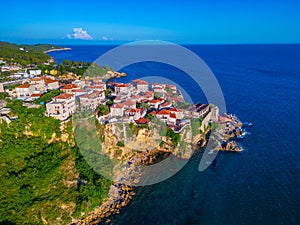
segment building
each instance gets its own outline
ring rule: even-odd
[[[40,92],[42,93],[48,90],[55,90],[59,88],[59,84],[58,80],[56,80],[49,78],[45,76],[41,76],[43,77],[34,78],[30,79],[30,84],[35,86],[35,90]]]
[[[149,86],[148,82],[147,82],[143,80],[137,79],[132,81],[134,87],[140,92],[145,92],[149,91]]]
[[[172,103],[170,102],[165,102],[158,107],[161,109],[168,108],[172,107]]]
[[[35,100],[41,97],[42,97],[43,94],[39,94],[35,93],[31,95],[30,98],[31,100]]]
[[[19,86],[15,88],[16,92],[17,98],[25,98],[30,97],[33,93],[34,95],[35,90],[35,86],[33,85],[28,84],[24,84]]]
[[[156,118],[164,122],[167,122],[169,118],[170,114],[170,110],[162,109],[164,110],[160,110],[156,115]]]
[[[59,81],[57,80],[53,80],[49,78],[46,78],[45,80],[46,90],[55,90],[59,88],[60,87],[59,85]]]
[[[102,91],[106,90],[106,84],[102,82],[100,83],[102,84],[94,85],[86,86],[85,89],[95,91]]]
[[[196,103],[198,104],[195,104],[189,107],[187,111],[186,110],[186,115],[191,118],[199,118],[204,117],[209,113],[210,109],[208,104],[202,104]]]
[[[40,70],[30,70],[29,72],[30,76],[37,76],[42,74],[42,71]]]
[[[115,87],[115,93],[118,95],[130,95],[131,93],[131,85],[129,84],[115,84],[114,89]]]
[[[65,93],[71,93],[72,91],[72,90],[76,89],[74,90],[79,89],[80,89],[77,85],[73,84],[67,84],[63,86],[60,90],[64,92]]]
[[[184,118],[184,111],[182,109],[176,108],[170,108],[170,110],[169,108],[170,112],[176,116],[177,117],[175,118],[180,120]]]
[[[62,94],[52,98],[52,101],[46,104],[46,115],[49,116],[53,117],[62,121],[66,120],[67,119],[76,111],[75,96],[72,94],[71,94],[66,93]]]
[[[144,110],[141,108],[137,108],[135,109],[129,109],[125,111],[125,116],[129,116],[127,117],[134,119],[132,120],[137,120],[145,115],[145,110]]]
[[[120,103],[116,103],[118,104],[113,104],[110,108],[110,113],[112,117],[120,116],[120,117],[124,115],[124,110],[125,108],[124,104]]]
[[[79,96],[80,103],[80,107],[83,108],[87,108],[95,110],[101,103],[105,98],[105,95],[103,91],[94,91],[96,92],[92,92],[92,93]]]
[[[76,96],[80,96],[88,93],[88,91],[83,89],[72,89],[70,93],[75,95]]]
[[[103,86],[104,90],[106,90],[106,83],[101,80],[94,80],[93,83],[94,86]]]
[[[166,85],[164,84],[157,83],[153,83],[152,85],[152,89],[158,88],[163,89],[165,89]]]
[[[161,98],[156,99],[150,100],[147,102],[151,109],[152,108],[158,109],[160,105],[161,104],[165,102],[165,99]]]
[[[177,92],[177,87],[175,85],[167,84],[166,87],[167,92],[174,94],[178,93]]]
[[[136,102],[132,100],[128,99],[123,103],[125,108],[128,109],[136,109]]]

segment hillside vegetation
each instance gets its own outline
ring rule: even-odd
[[[26,45],[19,45],[6,42],[0,42],[0,58],[2,58],[9,63],[15,62],[21,64],[22,66],[26,66],[30,64],[41,64],[48,61],[51,57],[45,53],[43,52],[45,51],[54,48],[58,48],[56,49],[63,48],[58,46],[48,44]]]
[[[86,162],[82,156],[74,140],[72,124],[67,122],[63,127],[57,119],[45,117],[43,114],[45,110],[43,106],[39,109],[29,109],[23,106],[21,101],[15,100],[8,102],[7,106],[12,108],[12,114],[20,117],[9,124],[3,122],[0,125],[0,177],[1,181],[0,190],[0,224],[41,224],[45,223],[52,224],[70,224],[73,218],[80,218],[95,207],[101,205],[103,200],[107,195],[111,182],[96,173]]]

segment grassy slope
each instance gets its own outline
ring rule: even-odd
[[[0,190],[0,224],[10,222],[16,224],[42,224],[46,221],[50,224],[69,224],[72,218],[80,218],[81,212],[87,213],[100,204],[107,195],[111,182],[96,174],[93,170],[86,162],[80,153],[75,143],[71,124],[69,124],[61,131],[59,121],[43,116],[44,109],[28,109],[22,106],[21,102],[16,100],[8,103],[8,107],[12,107],[12,114],[19,114],[19,118],[8,125],[5,123],[0,124],[0,177],[1,181]]]

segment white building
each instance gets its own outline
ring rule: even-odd
[[[29,73],[31,76],[37,76],[42,74],[42,71],[40,70],[30,70]]]
[[[28,84],[25,84],[21,85],[15,88],[16,92],[17,98],[23,98],[30,97],[35,91],[35,86],[33,85]]]
[[[52,101],[46,104],[46,115],[49,116],[55,117],[55,118],[60,120],[63,121],[69,118],[76,110],[75,100],[75,96],[72,94],[65,93],[52,98]]]
[[[145,92],[149,91],[149,86],[148,82],[147,82],[143,80],[137,79],[132,81],[134,87],[140,92]]]
[[[123,95],[130,95],[131,93],[131,85],[129,84],[115,84],[115,92],[118,96],[119,94]]]
[[[101,103],[105,98],[105,95],[103,91],[96,91],[89,94],[82,95],[79,97],[80,101],[80,107],[85,108],[93,109],[95,110]]]
[[[36,91],[40,91],[38,92],[42,93],[48,90],[55,90],[59,88],[59,84],[58,80],[56,80],[49,78],[45,76],[41,76],[43,77],[34,78],[30,79],[30,84],[35,86]]]
[[[110,112],[111,116],[115,117],[116,116],[122,116],[124,115],[124,111],[125,107],[124,104],[120,103],[116,104],[113,104],[110,108]]]

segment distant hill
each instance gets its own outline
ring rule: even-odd
[[[19,63],[23,66],[27,66],[29,64],[38,64],[43,63],[48,61],[51,57],[44,52],[50,50],[55,49],[63,49],[63,47],[47,44],[25,45],[23,44],[19,45],[11,43],[5,42],[0,42],[0,58],[8,62],[14,62]]]

